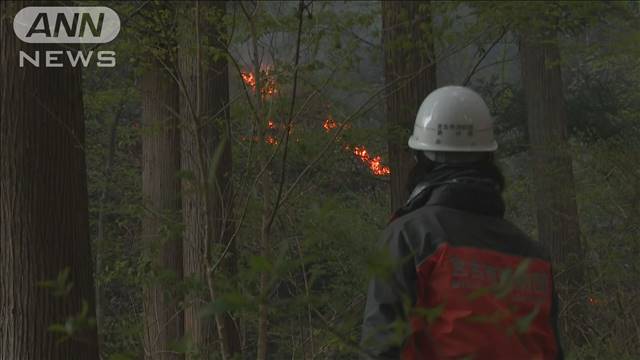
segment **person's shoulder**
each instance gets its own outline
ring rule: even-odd
[[[429,213],[433,211],[432,207],[426,205],[419,208],[413,210],[400,216],[394,218],[388,223],[387,228],[392,230],[399,231],[405,229],[409,229],[413,227],[420,226],[424,226],[425,223],[429,221]]]
[[[522,246],[524,251],[524,255],[531,257],[539,258],[548,261],[550,260],[549,252],[547,248],[541,242],[534,239],[528,234],[523,230],[515,224],[507,219],[503,219],[506,227],[507,225],[510,229],[510,231]]]

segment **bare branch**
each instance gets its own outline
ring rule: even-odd
[[[489,47],[481,56],[476,63],[472,69],[466,77],[462,84],[463,86],[467,86],[471,79],[474,74],[475,74],[478,67],[486,57],[504,36],[507,32],[507,27],[504,27],[500,34],[499,35]]]

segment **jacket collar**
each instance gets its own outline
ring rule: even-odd
[[[465,177],[461,176],[448,180],[437,182],[422,182],[417,185],[412,192],[406,204],[392,215],[390,222],[400,217],[426,205],[441,206],[488,216],[499,217],[504,217],[505,206],[498,187],[495,182],[488,178]]]
[[[505,210],[505,205],[500,193],[490,181],[479,179],[461,181],[460,179],[455,179],[447,183],[433,188],[424,205],[436,205],[488,216],[503,217]]]

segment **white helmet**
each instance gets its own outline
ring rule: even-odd
[[[493,122],[488,108],[480,95],[468,88],[460,86],[445,86],[430,93],[420,106],[416,119],[413,133],[408,142],[409,147],[415,150],[422,150],[431,160],[447,162],[447,159],[458,162],[474,161],[485,154],[478,153],[494,152],[498,147],[493,134]]]

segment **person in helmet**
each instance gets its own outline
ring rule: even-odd
[[[501,172],[495,164],[493,155],[498,147],[493,135],[492,121],[489,110],[480,96],[470,89],[458,86],[446,86],[433,91],[420,106],[408,146],[415,151],[416,164],[409,178],[410,196],[405,206],[397,210],[382,235],[381,246],[394,265],[388,275],[374,278],[370,281],[363,324],[362,349],[366,359],[472,359],[476,360],[563,359],[557,335],[557,319],[558,307],[549,257],[541,246],[503,217],[505,208],[501,195],[505,185]]]

